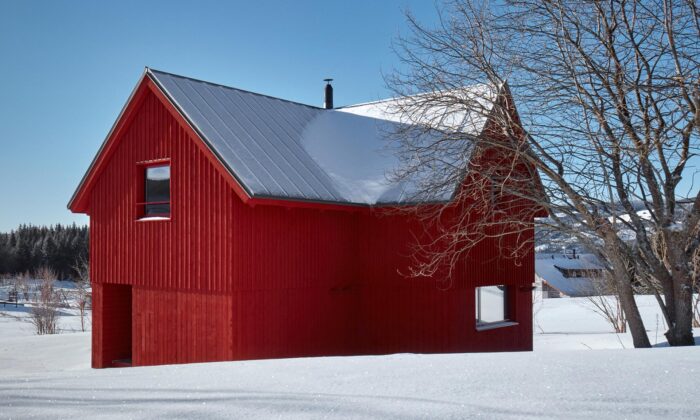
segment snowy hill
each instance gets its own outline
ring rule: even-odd
[[[697,390],[700,385],[700,348],[657,348],[649,350],[632,350],[629,335],[609,333],[610,327],[587,307],[585,299],[551,299],[535,303],[535,352],[425,355],[403,354],[385,356],[306,358],[97,370],[89,369],[89,333],[69,333],[56,336],[33,336],[23,323],[0,316],[0,369],[2,373],[0,396],[1,417],[18,418],[271,418],[539,418],[700,418]],[[640,305],[653,343],[661,341],[657,309],[652,299],[641,297]]]
[[[567,233],[556,229],[557,224],[549,218],[540,219],[541,224],[536,225],[535,232],[536,253],[560,253],[566,250],[577,249],[582,252],[590,252],[578,240]],[[636,236],[633,230],[629,228],[631,216],[619,205],[615,210],[614,216],[609,212],[608,219],[616,224],[619,237],[626,241],[634,241]],[[571,215],[557,214],[563,224],[579,231],[586,231],[586,226],[582,225],[579,214],[575,212]],[[654,216],[645,206],[642,202],[632,202],[635,212],[643,222],[648,224],[646,228],[650,229],[650,222]],[[678,224],[683,220],[690,208],[690,200],[684,199],[678,201],[676,209],[677,213],[675,218]]]

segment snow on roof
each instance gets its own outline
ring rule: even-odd
[[[561,254],[537,254],[535,261],[535,274],[548,284],[566,295],[571,297],[593,295],[596,291],[592,279],[588,277],[565,277],[559,268],[567,270],[602,270],[603,268],[596,257],[591,254],[580,254],[575,258]]]
[[[294,199],[336,203],[369,205],[414,202],[420,185],[426,174],[417,175],[416,179],[399,182],[391,181],[391,174],[400,167],[399,156],[387,147],[389,137],[401,127],[402,122],[378,111],[382,109],[381,102],[354,107],[328,110],[149,69],[148,74],[201,135],[204,140],[251,197]],[[467,115],[446,114],[444,121],[466,132],[479,134],[486,120],[482,112]],[[449,191],[440,191],[423,200],[448,201],[454,192],[453,188]]]
[[[652,220],[652,216],[650,211],[645,209],[646,210],[641,210],[636,212],[636,213],[640,219],[645,220]],[[607,218],[612,222],[616,220],[614,219],[619,219],[626,222],[630,222],[631,218],[630,214],[620,214],[622,215],[611,216]]]
[[[311,158],[331,179],[334,188],[347,202],[368,204],[409,202],[414,201],[417,181],[394,182],[390,180],[393,171],[399,169],[399,162],[396,154],[392,152],[382,135],[389,135],[396,124],[389,121],[336,112],[322,112],[305,126],[300,138],[301,145]],[[433,196],[434,201],[448,201],[454,191],[449,190]]]
[[[429,121],[431,126],[446,129],[456,129],[462,132],[473,135],[479,135],[483,129],[497,95],[497,90],[492,85],[478,84],[444,92],[426,93],[404,97],[393,98],[338,108],[337,111],[407,124],[423,124]],[[440,105],[443,97],[448,97],[448,104]],[[460,107],[455,107],[454,103],[459,103]],[[470,113],[464,110],[470,108]]]

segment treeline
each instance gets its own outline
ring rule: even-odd
[[[28,272],[32,273],[43,267],[51,268],[57,275],[59,279],[75,278],[75,267],[77,262],[88,258],[88,227],[74,225],[66,226],[58,224],[51,226],[44,226],[20,225],[19,228],[8,233],[0,233],[0,274],[11,274]]]

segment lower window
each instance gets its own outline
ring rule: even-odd
[[[507,288],[504,284],[492,286],[476,287],[476,320],[477,326],[480,325],[496,323],[508,321]]]

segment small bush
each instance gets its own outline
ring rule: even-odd
[[[37,277],[40,277],[41,282],[38,288],[38,299],[33,308],[30,319],[38,335],[51,334],[58,334],[58,308],[61,302],[60,294],[55,290],[54,284],[56,279],[55,273],[49,269],[42,269],[37,272]]]

